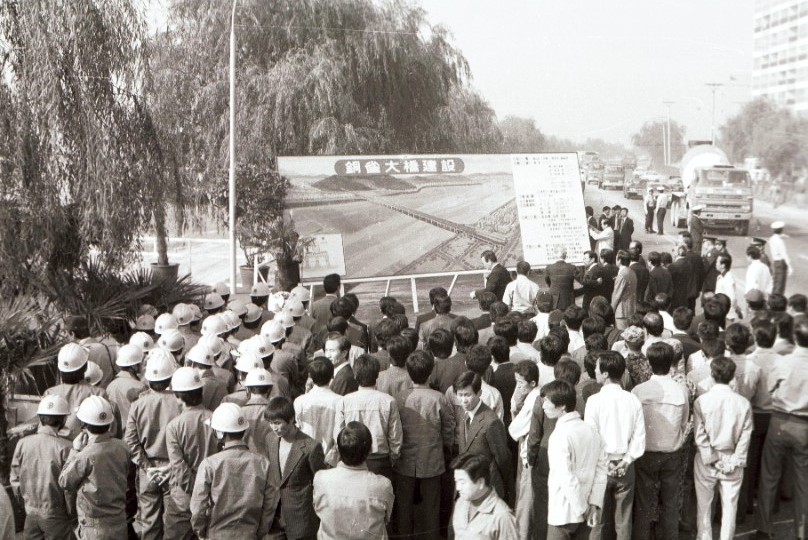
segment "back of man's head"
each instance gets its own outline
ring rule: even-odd
[[[650,312],[644,316],[643,321],[643,325],[649,334],[655,337],[660,337],[664,329],[664,323],[662,317],[658,313]]]
[[[681,306],[675,309],[672,315],[675,328],[683,332],[687,332],[691,325],[694,318],[694,312],[687,307]]]
[[[531,267],[529,263],[525,261],[519,261],[516,266],[516,270],[517,274],[523,275],[527,276],[530,272],[531,271]]]
[[[335,294],[339,290],[341,283],[341,277],[337,274],[327,274],[323,279],[323,288],[327,294]]]
[[[794,326],[794,336],[796,344],[801,347],[808,347],[808,322],[803,321]]]
[[[489,366],[491,365],[492,357],[490,349],[485,345],[474,345],[468,352],[466,358],[466,365],[468,369],[481,377],[483,377]]]
[[[447,358],[451,355],[454,344],[454,339],[451,333],[447,329],[439,328],[430,333],[427,339],[426,349],[430,352],[437,358],[442,359]]]
[[[503,337],[507,342],[509,346],[515,346],[518,339],[518,327],[516,322],[506,317],[497,320],[494,325],[494,331],[495,335]]]
[[[362,423],[355,421],[351,421],[340,432],[337,438],[337,445],[340,456],[340,460],[346,465],[355,467],[364,463],[369,455],[372,448],[372,435],[368,428]]]

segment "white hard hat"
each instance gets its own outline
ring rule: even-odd
[[[275,313],[280,313],[282,310],[288,298],[289,293],[284,291],[280,291],[270,295],[267,301],[267,308]]]
[[[201,320],[202,316],[202,312],[199,306],[195,304],[190,304],[189,306],[192,312],[192,322],[195,322]]]
[[[70,414],[69,405],[67,401],[62,396],[56,395],[47,395],[42,398],[37,409],[37,415],[43,415],[58,416],[62,415],[65,416]]]
[[[250,351],[244,351],[239,356],[235,364],[235,369],[244,373],[248,373],[254,369],[263,368],[264,365],[262,360],[257,355]]]
[[[61,348],[58,354],[58,370],[66,373],[78,371],[87,363],[89,355],[87,350],[76,343],[68,343]]]
[[[210,347],[206,344],[199,342],[188,351],[185,357],[187,361],[189,361],[207,366],[212,366],[214,363],[214,354]]]
[[[216,282],[212,288],[212,292],[217,294],[220,296],[225,296],[230,294],[230,287],[226,283],[222,282]]]
[[[234,403],[223,403],[216,408],[211,417],[207,422],[214,430],[227,433],[239,433],[247,430],[249,426],[248,422],[238,405]]]
[[[246,310],[246,314],[243,322],[249,323],[256,322],[262,317],[263,313],[262,309],[253,303],[249,303],[245,305]]]
[[[782,229],[785,227],[785,223],[782,221],[776,221],[771,223],[771,228],[774,229]]]
[[[134,325],[134,329],[140,331],[153,331],[155,327],[155,319],[152,315],[148,314],[144,314],[137,317]]]
[[[170,378],[177,368],[177,364],[172,354],[165,349],[155,348],[150,351],[147,357],[145,374],[144,376],[146,380],[151,382],[162,381]]]
[[[305,309],[302,302],[298,299],[294,299],[289,302],[286,307],[286,311],[293,317],[302,317],[305,313]]]
[[[218,314],[216,314],[206,318],[202,323],[201,332],[202,335],[218,335],[227,332],[229,328],[225,319]]]
[[[233,312],[228,310],[223,312],[219,314],[227,325],[227,330],[233,330],[237,328],[241,325],[241,321],[240,317]]]
[[[266,343],[262,336],[257,335],[249,338],[241,342],[238,349],[239,354],[243,354],[245,352],[249,352],[260,358],[264,358],[274,353],[274,348],[270,344]]]
[[[238,300],[232,300],[228,305],[228,309],[233,312],[239,317],[244,316],[247,312],[247,310],[245,302]]]
[[[282,325],[284,329],[294,327],[295,323],[293,316],[289,311],[283,311],[276,315],[273,320],[277,322]]]
[[[706,207],[707,206],[702,204],[698,204],[696,205],[695,205],[690,209],[694,212],[696,212],[704,210]]]
[[[142,315],[147,314],[153,317],[157,317],[159,315],[159,311],[151,304],[142,304],[139,308],[138,315]]]
[[[129,344],[139,347],[142,351],[147,352],[154,348],[154,341],[152,337],[144,332],[137,332],[130,337]]]
[[[144,355],[144,351],[139,346],[132,344],[126,344],[118,349],[116,360],[116,364],[120,367],[126,367],[139,364],[143,361]]]
[[[215,335],[212,334],[208,335],[203,335],[198,342],[198,344],[203,344],[209,347],[213,355],[217,356],[222,353],[223,349],[223,339]]]
[[[76,413],[76,417],[83,423],[98,426],[110,425],[114,419],[112,407],[108,401],[100,396],[93,395],[84,399],[81,403]]]
[[[224,302],[223,298],[219,294],[215,293],[210,293],[205,296],[204,307],[205,310],[210,310],[219,308],[223,306]]]
[[[250,295],[252,297],[262,297],[271,295],[271,290],[268,285],[262,282],[258,282],[251,288]]]
[[[282,324],[277,322],[277,318],[263,324],[261,328],[261,336],[267,337],[272,344],[286,338],[286,331]]]
[[[85,381],[94,386],[100,383],[102,379],[104,374],[99,365],[91,361],[87,361],[87,368],[85,374]]]
[[[179,326],[189,325],[193,320],[194,315],[191,307],[188,304],[180,303],[175,305],[172,311],[172,315],[176,318]]]
[[[168,330],[173,329],[178,329],[178,321],[171,313],[165,313],[158,316],[155,322],[154,330],[156,334],[161,335]]]
[[[161,348],[168,350],[170,352],[176,352],[182,350],[185,346],[185,337],[177,330],[167,330],[158,340],[157,345]]]
[[[271,373],[262,367],[257,369],[254,369],[248,372],[244,380],[243,384],[245,387],[258,386],[270,386],[274,385]]]
[[[195,390],[203,387],[203,383],[198,370],[191,367],[180,367],[173,373],[171,380],[171,390],[177,392],[182,392]]]
[[[310,300],[310,294],[309,289],[300,284],[294,287],[290,293],[290,296],[294,297],[301,301],[301,302],[305,302]]]

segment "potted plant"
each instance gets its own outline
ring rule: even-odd
[[[268,237],[265,242],[265,248],[273,257],[277,268],[276,279],[276,286],[285,291],[291,291],[300,281],[300,264],[305,256],[306,248],[314,242],[312,237],[302,237],[295,229],[293,218],[289,217],[279,217],[272,221],[267,228]]]

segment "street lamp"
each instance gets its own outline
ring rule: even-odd
[[[711,144],[715,145],[715,100],[716,90],[720,87],[724,86],[724,83],[706,83],[706,86],[710,87],[712,94],[712,104],[711,127]]]
[[[672,162],[671,151],[671,142],[670,119],[670,107],[676,102],[672,101],[663,101],[663,103],[667,108],[666,131],[665,161],[665,164],[669,166]]]
[[[236,294],[236,275],[237,270],[236,253],[236,187],[235,164],[235,140],[236,134],[235,117],[236,95],[235,88],[236,77],[235,73],[236,57],[235,20],[235,13],[237,0],[233,0],[231,18],[229,88],[229,105],[230,109],[229,126],[229,225],[230,273],[230,291],[232,296]]]

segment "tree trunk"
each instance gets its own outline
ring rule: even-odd
[[[282,290],[289,292],[300,283],[300,263],[292,260],[277,260],[276,286]]]
[[[8,404],[10,399],[10,385],[7,371],[0,374],[0,489],[5,489],[1,486],[8,485],[8,478],[10,470],[8,426],[7,417]]]
[[[153,214],[155,230],[156,244],[158,256],[157,264],[165,266],[169,264],[167,250],[167,234],[165,208],[160,203],[153,211]]]

